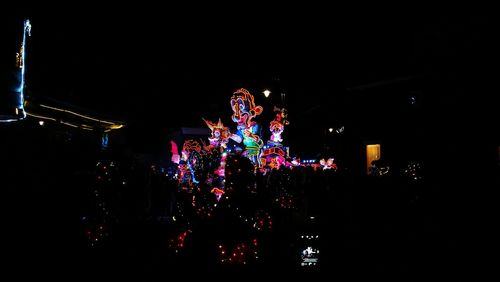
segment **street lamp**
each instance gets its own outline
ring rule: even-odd
[[[328,129],[331,134],[333,132],[333,128],[330,128]]]
[[[267,89],[266,88],[263,92],[264,95],[267,99],[271,93],[271,91]]]

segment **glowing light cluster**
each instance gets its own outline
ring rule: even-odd
[[[238,264],[245,265],[254,261],[258,259],[258,239],[254,239],[249,242],[243,242],[236,244],[233,248],[228,248],[222,244],[219,244],[218,249],[219,249],[220,261],[223,264]]]
[[[189,228],[188,230],[181,232],[169,240],[169,248],[173,249],[176,253],[179,253],[183,248],[184,250],[185,246],[186,237],[192,232]]]
[[[318,263],[318,256],[320,252],[319,250],[310,246],[309,246],[301,252],[301,266],[305,266],[303,267],[310,266],[316,266]]]

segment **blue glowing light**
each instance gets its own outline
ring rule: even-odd
[[[9,107],[13,107],[14,112],[10,112],[0,118],[0,122],[11,122],[21,120],[26,118],[26,113],[24,107],[24,93],[25,81],[26,61],[25,63],[26,55],[26,36],[31,36],[31,25],[29,20],[25,20],[24,23],[22,44],[20,50],[16,55],[16,68],[12,70],[13,72],[12,80],[7,81],[8,89],[7,95],[9,96],[8,100],[12,101],[12,105],[9,101]]]
[[[103,133],[102,137],[101,138],[101,147],[102,149],[106,149],[108,146],[109,142],[109,138],[107,133]]]
[[[27,118],[26,117],[26,113],[24,109],[24,93],[25,81],[26,61],[25,63],[26,57],[26,35],[31,36],[31,25],[29,20],[28,19],[24,21],[23,36],[23,40],[21,50],[21,82],[19,88],[19,98],[17,107],[21,112],[22,116],[21,119]]]

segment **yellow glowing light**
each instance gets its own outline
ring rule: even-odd
[[[84,118],[95,121],[107,124],[113,125],[115,123],[111,122],[102,120],[88,116],[84,115],[71,111],[54,107],[49,106],[41,104],[40,105],[40,106],[46,108],[54,110],[71,114]]]
[[[27,113],[28,116],[30,116],[42,119],[56,121],[56,119],[50,117],[39,115],[34,114],[30,113]]]
[[[78,128],[78,126],[74,124],[67,122],[61,121],[61,123],[72,127]]]
[[[125,125],[121,124],[113,124],[108,127],[111,129],[119,129],[123,127]]]
[[[370,169],[372,161],[379,160],[381,156],[380,144],[371,144],[366,146],[367,172],[368,174],[370,171]]]

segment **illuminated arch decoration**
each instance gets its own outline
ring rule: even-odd
[[[259,135],[257,135],[258,126],[256,122],[251,120],[263,112],[263,108],[260,106],[255,106],[254,97],[248,90],[241,88],[234,92],[230,102],[233,111],[232,120],[237,123],[237,128],[243,140],[246,150],[246,155],[257,167],[261,167],[261,149],[263,146],[263,142]]]

